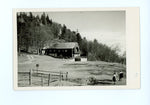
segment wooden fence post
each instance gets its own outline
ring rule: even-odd
[[[68,72],[66,72],[66,82],[68,79]]]
[[[61,76],[61,77],[63,81],[63,72]]]
[[[60,73],[60,82],[61,80],[61,71]]]
[[[39,64],[36,64],[37,72],[38,74],[38,70]]]
[[[43,75],[41,73],[41,86],[43,86]]]
[[[48,74],[48,87],[50,84],[50,74]]]
[[[32,83],[32,69],[30,69],[29,74],[29,84],[31,87]]]

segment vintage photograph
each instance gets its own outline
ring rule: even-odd
[[[16,12],[16,25],[17,45],[15,46],[17,51],[17,86],[20,87],[50,87],[77,86],[121,86],[127,84],[126,63],[126,11],[122,10],[117,10],[115,11],[55,11],[57,12],[51,11],[22,11]]]

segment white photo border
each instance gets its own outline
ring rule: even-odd
[[[24,9],[13,9],[13,60],[14,84],[14,89],[17,90],[49,90],[54,89],[58,90],[61,89],[61,90],[65,89],[69,90],[70,89],[139,89],[140,87],[140,27],[139,8],[137,7],[127,7],[125,8],[42,8]],[[127,76],[126,85],[121,86],[117,85],[119,86],[71,86],[53,87],[18,87],[18,83],[17,64],[17,27],[16,13],[19,12],[72,12],[75,11],[125,11],[126,13],[126,51],[127,65],[126,63],[127,69]]]

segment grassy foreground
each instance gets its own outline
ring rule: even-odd
[[[98,86],[102,85],[102,86],[106,85],[106,86],[110,85],[114,85],[112,81],[112,77],[115,70],[118,74],[120,70],[124,73],[124,77],[121,81],[117,81],[116,84],[117,85],[126,85],[126,69],[125,65],[120,64],[116,63],[112,63],[100,61],[89,61],[79,62],[75,62],[71,59],[64,59],[54,58],[49,56],[41,55],[35,55],[23,54],[20,56],[18,56],[18,72],[29,72],[31,68],[32,69],[37,69],[35,64],[39,64],[39,70],[63,72],[68,72],[68,80],[66,81],[52,81],[50,84],[50,86],[77,86],[94,85]],[[28,81],[24,80],[23,81],[22,75],[19,75],[18,73],[18,86],[29,86],[28,83]],[[34,79],[33,77],[33,82],[37,82],[31,86],[41,86],[40,83],[40,78],[36,77]],[[96,83],[92,84],[89,84],[89,79],[90,79],[92,78],[96,79]],[[44,82],[43,86],[47,86],[47,80],[46,78],[43,80]],[[28,76],[24,74],[24,78],[28,78]]]

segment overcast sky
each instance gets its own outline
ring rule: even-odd
[[[121,49],[121,54],[124,50],[125,52],[125,11],[94,11],[90,12],[46,12],[46,14],[48,14],[50,19],[63,25],[64,24],[70,29],[75,32],[78,28],[78,31],[81,35],[82,37],[86,37],[88,41],[89,40],[93,40],[94,38],[98,40],[98,42],[114,47],[117,46]],[[32,14],[41,16],[42,13],[36,12],[35,14],[35,12]]]

